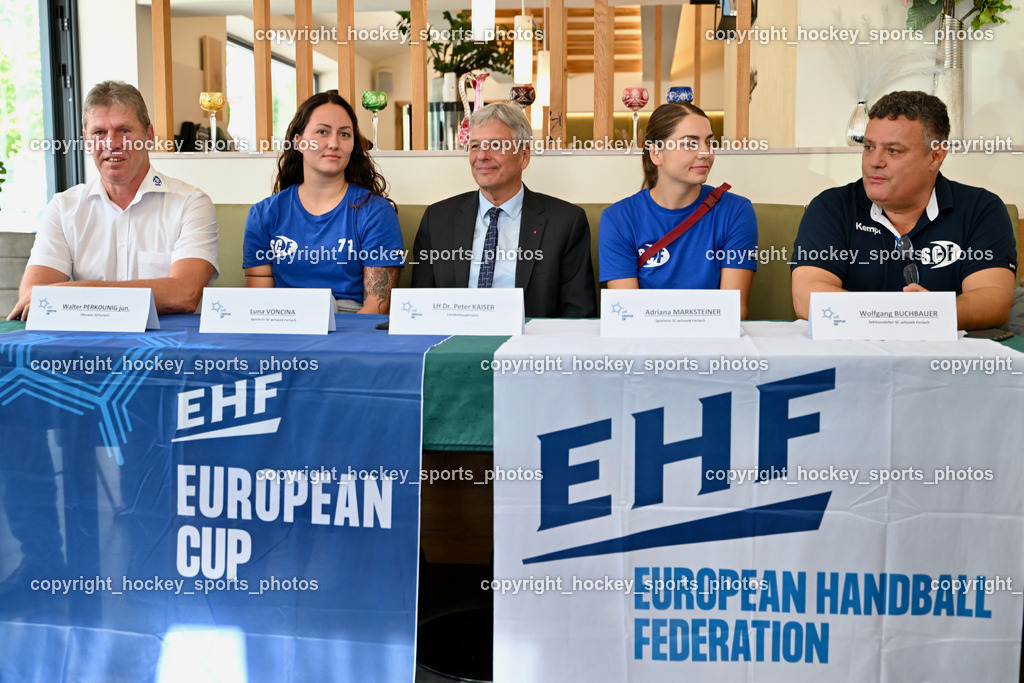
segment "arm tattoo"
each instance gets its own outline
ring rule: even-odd
[[[396,267],[364,267],[364,306],[369,298],[376,299],[378,312],[383,312],[389,302],[391,289],[397,284],[400,268]]]

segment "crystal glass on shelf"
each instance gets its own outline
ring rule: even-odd
[[[631,87],[623,89],[622,100],[623,104],[628,108],[632,110],[633,132],[633,139],[634,145],[638,145],[638,126],[639,110],[646,106],[649,100],[649,94],[647,88],[637,87]]]
[[[511,88],[509,97],[510,101],[521,106],[524,110],[536,100],[536,92],[532,85],[516,85]]]
[[[386,93],[382,91],[365,91],[362,96],[362,107],[372,113],[373,143],[373,148],[377,150],[378,112],[386,108],[388,101]]]
[[[691,87],[685,86],[673,86],[668,89],[666,100],[669,103],[693,103],[693,91]]]
[[[225,105],[225,97],[223,92],[211,91],[202,91],[200,94],[200,105],[202,109],[210,114],[210,149],[216,149],[216,113],[223,109]]]

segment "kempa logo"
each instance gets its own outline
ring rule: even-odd
[[[279,236],[271,240],[270,245],[270,250],[274,259],[282,259],[296,252],[298,248],[297,242],[285,236]]]
[[[944,240],[938,240],[919,250],[918,257],[923,265],[929,265],[934,269],[945,267],[950,265],[964,258],[965,253],[959,245],[953,242]]]
[[[669,260],[670,256],[667,247],[662,249],[659,253],[655,255],[645,262],[643,268],[653,268],[663,265]],[[638,249],[638,256],[644,255],[645,251],[653,246],[653,243],[645,243],[642,248]]]
[[[260,375],[251,380],[245,379],[233,383],[232,394],[225,397],[225,384],[212,385],[208,395],[206,387],[179,393],[177,403],[177,432],[223,422],[226,408],[233,408],[233,418],[238,421],[250,415],[256,416],[266,412],[269,400],[277,396],[277,389],[269,386],[282,381],[282,372],[266,375]],[[281,421],[279,417],[225,427],[218,427],[208,431],[175,437],[172,441],[179,442],[249,435],[277,433]]]
[[[874,226],[868,226],[863,224],[859,222],[855,222],[855,229],[867,232],[874,234],[879,235],[881,234],[881,230]]]

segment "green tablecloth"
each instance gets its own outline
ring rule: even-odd
[[[1013,349],[1019,352],[1024,353],[1024,337],[1019,336],[1015,336],[1000,343],[1004,344],[1003,345]]]
[[[458,451],[493,451],[493,371],[481,368],[481,361],[490,361],[498,347],[508,340],[509,336],[480,336],[476,337],[452,337],[427,352],[425,361],[423,399],[423,448],[429,450]]]

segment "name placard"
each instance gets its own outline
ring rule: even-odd
[[[204,333],[234,333],[323,335],[336,329],[334,313],[334,300],[330,289],[268,288],[208,288],[204,289],[199,332]]]
[[[148,329],[160,329],[151,288],[44,286],[35,286],[32,291],[31,307],[26,324],[27,330],[54,331],[101,331],[141,333]]]
[[[815,292],[810,295],[809,319],[809,332],[812,339],[854,340],[952,341],[958,339],[957,328],[956,297],[954,292]]]
[[[740,293],[736,290],[656,290],[652,289],[630,290],[608,289],[601,291],[601,336],[608,337],[734,338],[740,337]]]
[[[392,289],[389,334],[453,334],[477,336],[486,335],[522,335],[524,326],[524,307],[523,290],[519,288],[472,289],[468,288]]]

